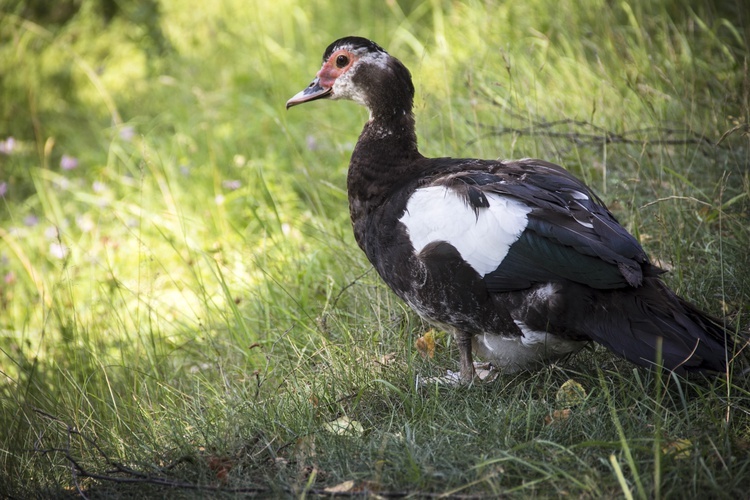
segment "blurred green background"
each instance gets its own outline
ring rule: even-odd
[[[411,68],[417,91],[415,112],[422,152],[428,156],[539,157],[564,165],[592,186],[659,264],[671,271],[667,281],[683,296],[746,331],[750,306],[749,206],[750,10],[744,1],[676,0],[445,1],[441,0],[297,1],[64,0],[57,2],[6,0],[0,7],[0,452],[7,495],[123,494],[123,484],[87,479],[69,468],[73,456],[88,472],[113,468],[88,438],[97,440],[110,457],[159,477],[226,490],[257,487],[261,493],[300,494],[353,478],[386,490],[442,493],[450,491],[587,496],[693,491],[746,493],[748,426],[747,383],[729,378],[680,410],[652,397],[653,407],[633,403],[659,384],[599,350],[579,356],[566,371],[555,368],[473,394],[461,392],[431,398],[413,389],[416,374],[440,374],[456,362],[450,341],[439,334],[436,359],[423,359],[412,346],[427,328],[382,286],[352,239],[344,187],[348,158],[368,113],[354,104],[318,102],[285,112],[284,102],[314,78],[325,46],[338,37],[355,34],[372,38]],[[588,382],[592,405],[611,425],[582,421],[574,429],[544,427],[554,388],[574,375]],[[364,423],[364,435],[318,437],[317,453],[309,437],[343,415]],[[680,437],[696,447],[690,459],[660,462],[659,442]],[[606,378],[621,399],[608,401],[595,371],[601,366],[622,376]],[[624,473],[609,464],[612,448],[625,464],[631,442],[637,456]],[[450,440],[431,424],[465,418],[468,432],[445,423]],[[509,463],[498,473],[494,442],[503,441]],[[557,443],[547,465],[538,455],[538,441]],[[128,494],[162,494],[145,480]],[[580,441],[601,443],[580,452],[569,447]],[[491,421],[493,438],[472,435]],[[721,436],[721,444],[712,452],[705,436]],[[629,415],[620,427],[610,411]],[[497,416],[499,399],[509,413]],[[669,439],[658,430],[672,424]]]

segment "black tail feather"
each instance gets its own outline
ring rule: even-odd
[[[657,278],[647,278],[640,288],[604,292],[598,291],[591,298],[589,314],[578,319],[584,323],[582,330],[588,333],[591,339],[604,345],[617,354],[634,363],[645,366],[656,366],[659,357],[657,353],[661,348],[661,363],[664,368],[681,373],[699,371],[710,371],[721,372],[726,370],[728,360],[734,355],[733,333],[723,325],[722,321],[703,312],[671,291]]]

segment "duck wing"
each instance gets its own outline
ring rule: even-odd
[[[597,196],[584,184],[561,167],[541,160],[523,160],[509,163],[495,162],[487,168],[461,171],[433,179],[429,186],[419,188],[417,192],[441,185],[461,199],[474,214],[476,224],[467,224],[464,220],[460,235],[455,234],[446,241],[469,241],[473,254],[483,254],[492,261],[493,247],[509,243],[505,255],[494,259],[496,266],[483,266],[483,279],[489,292],[503,292],[525,289],[537,283],[568,280],[597,289],[612,289],[641,286],[644,276],[657,276],[661,271],[650,263],[644,250],[631,234],[625,230]],[[504,233],[515,231],[513,241]],[[451,214],[445,213],[436,216],[445,220]],[[431,237],[441,239],[437,230]],[[486,219],[494,220],[494,224],[482,221]],[[503,233],[498,240],[495,233]]]

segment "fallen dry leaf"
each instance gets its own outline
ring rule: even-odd
[[[385,366],[389,365],[389,364],[395,360],[397,356],[395,352],[391,352],[389,353],[384,355],[380,357],[377,361],[378,364]]]
[[[339,435],[356,436],[361,435],[364,431],[362,424],[355,420],[351,420],[348,416],[343,416],[333,421],[323,424],[323,429],[333,434]]]
[[[208,467],[213,471],[217,479],[221,481],[226,481],[228,475],[234,464],[232,460],[226,457],[212,456],[207,458],[207,463]]]
[[[562,421],[566,420],[570,418],[572,414],[572,410],[568,408],[560,410],[555,410],[549,415],[545,416],[545,424],[550,425],[556,422]]]
[[[685,459],[691,456],[693,445],[689,439],[678,439],[666,442],[662,446],[662,452],[665,454],[672,455],[676,459]]]
[[[421,337],[416,340],[416,347],[419,353],[424,357],[434,358],[435,348],[435,335],[433,330],[429,330]]]
[[[325,488],[324,491],[328,493],[343,493],[351,491],[355,485],[355,480],[347,480],[337,485],[330,487]]]
[[[480,381],[488,383],[493,381],[497,379],[500,372],[490,363],[485,363],[481,364],[475,363],[475,372],[476,376]]]
[[[563,408],[570,408],[578,405],[584,402],[587,396],[586,391],[580,383],[572,379],[569,379],[559,388],[556,394],[556,402],[558,407]]]

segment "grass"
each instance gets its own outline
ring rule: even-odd
[[[351,103],[317,103],[285,112],[284,101],[310,82],[328,42],[353,33],[373,38],[411,67],[417,89],[416,115],[422,151],[431,156],[540,157],[563,164],[592,186],[659,264],[672,270],[666,279],[680,294],[746,332],[750,310],[750,143],[749,19],[740,1],[519,2],[361,1],[344,10],[332,2],[124,2],[110,22],[88,1],[65,22],[31,13],[21,2],[12,2],[0,16],[0,176],[0,372],[0,494],[16,497],[230,496],[237,492],[306,497],[337,485],[387,494],[530,497],[743,497],[750,486],[750,385],[737,366],[718,379],[684,379],[642,371],[597,348],[536,373],[504,376],[489,386],[415,389],[416,376],[439,375],[457,366],[456,348],[439,331],[434,359],[423,358],[413,343],[428,328],[382,285],[351,238],[345,189],[346,165],[367,112]],[[571,378],[580,383],[586,393],[567,408],[556,401],[558,390]],[[343,416],[357,424],[335,427]]]

